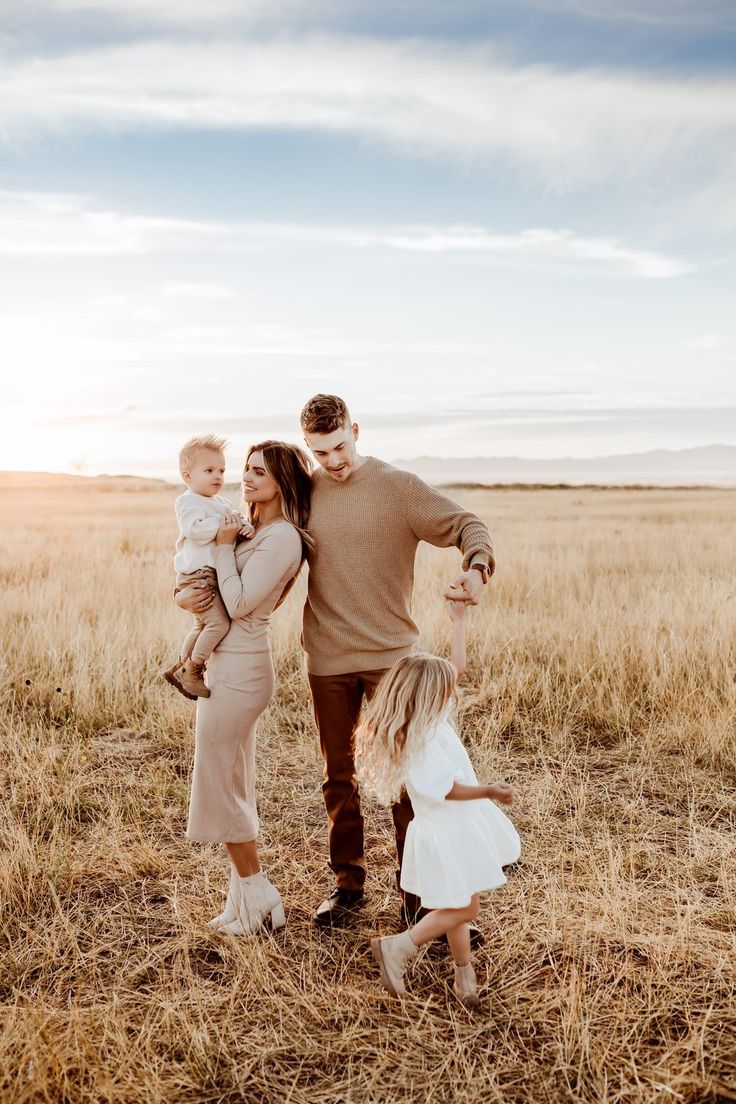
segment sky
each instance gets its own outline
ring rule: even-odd
[[[361,427],[361,451],[393,459],[420,456],[580,457],[736,442],[736,6],[729,0],[327,0],[2,0],[0,16],[0,469],[175,475],[178,449],[193,433],[220,432],[230,440],[229,473],[235,478],[248,443],[268,436],[299,440],[298,411],[317,390],[341,394]]]

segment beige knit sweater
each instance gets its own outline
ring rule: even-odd
[[[369,456],[343,483],[334,480],[319,467],[313,476],[313,494],[309,528],[317,547],[310,565],[307,602],[304,609],[303,640],[309,671],[315,675],[330,675],[387,668],[411,652],[419,633],[410,611],[416,549],[420,540],[442,547],[457,546],[462,552],[464,570],[473,562],[483,562],[495,569],[493,550],[487,527],[476,517],[414,475]]]

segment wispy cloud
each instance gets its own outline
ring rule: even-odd
[[[693,266],[681,259],[640,249],[627,248],[615,239],[581,237],[567,230],[554,230],[539,228],[525,230],[516,235],[495,235],[476,227],[460,227],[390,235],[384,240],[392,248],[431,253],[470,253],[493,256],[524,257],[531,259],[570,262],[591,262],[639,276],[653,278],[669,278],[683,275],[693,271]]]
[[[715,334],[705,334],[688,342],[686,348],[699,352],[715,352],[724,348],[726,343],[721,335]]]
[[[149,0],[6,0],[6,7],[21,11],[33,10],[36,14],[47,13],[97,15],[112,17],[141,24],[178,26],[197,25],[212,25],[224,20],[234,20],[241,26],[272,25],[276,22],[299,20],[312,21],[321,13],[334,13],[338,8],[337,0],[244,0]]]
[[[368,419],[360,419],[371,432],[410,433],[426,430],[444,430],[458,433],[490,431],[505,427],[618,425],[632,427],[643,424],[687,423],[689,417],[701,427],[710,425],[722,432],[733,425],[734,395],[724,395],[720,405],[704,402],[700,396],[681,396],[679,401],[653,395],[649,403],[638,396],[609,395],[607,401],[546,404],[531,393],[527,404],[459,405],[430,409],[415,406],[400,410],[374,410]],[[298,435],[298,410],[277,408],[255,415],[243,415],[218,406],[170,408],[164,412],[135,404],[120,407],[37,411],[33,418],[34,424],[64,426],[70,428],[92,425],[97,427],[116,426],[139,432],[186,433],[205,423],[210,430],[231,435],[260,433]],[[733,438],[732,429],[726,436]]]
[[[320,131],[382,141],[398,149],[511,165],[560,187],[576,188],[598,182],[644,177],[673,162],[691,164],[696,154],[703,177],[716,177],[736,137],[736,80],[726,77],[678,78],[600,69],[564,70],[547,66],[512,66],[487,48],[409,41],[324,36],[254,42],[210,41],[205,45],[182,41],[151,41],[49,57],[6,58],[0,90],[0,131],[8,141],[70,128],[261,129]]]
[[[0,255],[89,257],[137,255],[176,251],[254,251],[277,248],[331,248],[479,258],[500,263],[517,261],[534,264],[562,264],[588,272],[657,279],[678,277],[693,271],[693,265],[681,258],[625,245],[614,238],[580,236],[567,229],[530,228],[515,234],[495,234],[485,228],[473,226],[405,227],[389,228],[315,226],[296,224],[201,221],[137,215],[94,207],[84,197],[52,194],[0,192]],[[237,292],[221,284],[172,282],[163,289],[166,296],[177,298],[219,299],[236,297]]]
[[[614,23],[634,23],[660,27],[674,27],[735,29],[736,19],[732,0],[614,0],[522,0],[523,6],[543,9],[568,15]]]
[[[207,26],[226,20],[235,22],[240,26],[267,26],[302,23],[314,26],[343,22],[365,13],[365,5],[357,0],[213,0],[117,0],[5,0],[5,8],[27,12],[96,15],[157,25],[178,26]],[[618,0],[614,3],[609,0],[515,0],[518,8],[535,9],[581,19],[623,23],[636,23],[656,26],[733,28],[736,24],[732,0]],[[454,0],[452,7],[456,18],[473,19],[508,7],[504,0]],[[394,0],[372,0],[371,11],[385,22],[403,13]],[[448,15],[446,0],[423,0],[421,10],[427,20]]]
[[[193,282],[171,281],[164,286],[163,293],[166,297],[189,300],[208,301],[230,300],[238,298],[238,291],[224,284],[201,282]]]
[[[47,256],[90,257],[145,254],[159,249],[193,247],[199,242],[212,242],[214,228],[211,224],[168,218],[142,217],[91,206],[84,197],[66,194],[4,191],[0,193],[0,256]]]

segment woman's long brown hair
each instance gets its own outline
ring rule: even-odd
[[[264,466],[278,488],[281,496],[283,516],[299,531],[302,541],[302,561],[314,550],[314,543],[307,530],[311,501],[312,486],[310,462],[305,452],[296,445],[276,440],[267,440],[250,446],[246,459],[246,466],[253,452],[262,452]],[[258,504],[247,504],[250,519],[255,526],[258,522]]]

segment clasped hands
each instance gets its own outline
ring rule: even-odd
[[[448,602],[460,604],[464,606],[479,604],[483,584],[483,580],[480,572],[472,568],[460,575],[448,586],[443,595]]]
[[[234,543],[238,536],[249,539],[254,535],[255,530],[252,524],[241,512],[234,510],[232,512],[223,516],[215,540],[216,544]]]

